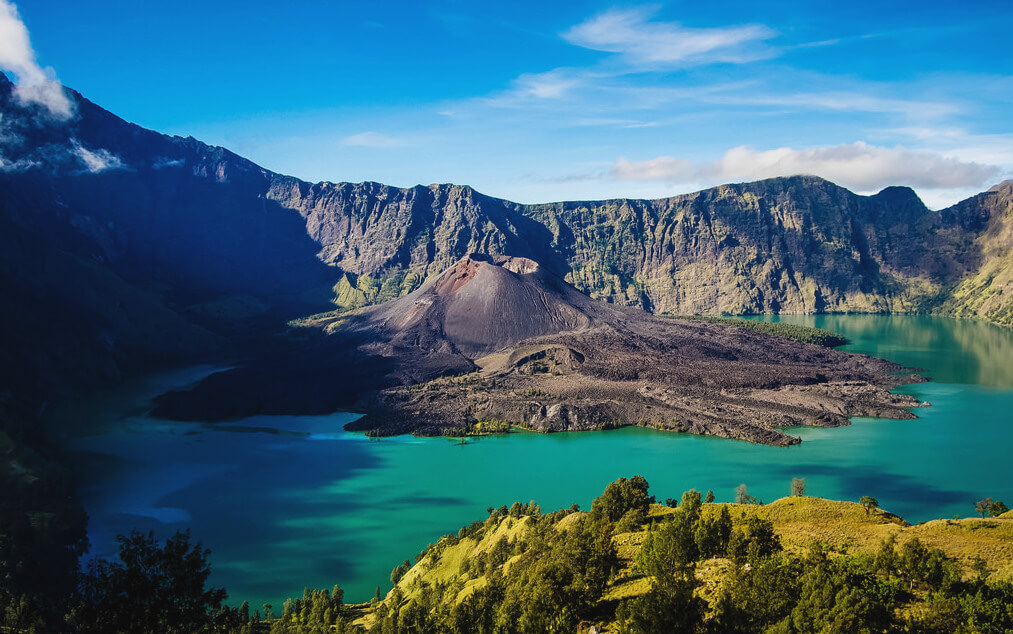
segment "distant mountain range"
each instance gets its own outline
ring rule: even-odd
[[[311,183],[270,172],[231,152],[188,138],[164,136],[124,121],[69,90],[77,112],[68,122],[55,119],[40,106],[22,104],[12,93],[13,85],[0,73],[0,289],[5,302],[0,322],[0,386],[40,396],[63,384],[87,385],[107,382],[129,372],[215,353],[234,356],[293,318],[317,312],[372,304],[404,295],[470,253],[529,257],[592,297],[661,313],[922,312],[981,318],[1013,326],[1013,182],[1007,182],[940,212],[928,210],[910,188],[894,187],[863,197],[815,176],[799,176],[723,186],[673,198],[523,205],[488,197],[464,186],[436,185],[400,189],[375,183]]]

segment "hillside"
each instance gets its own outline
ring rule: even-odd
[[[489,516],[437,541],[392,571],[393,588],[377,602],[345,606],[336,618],[345,631],[382,631],[389,627],[440,631],[576,631],[580,632],[725,631],[944,631],[1002,631],[1013,623],[1013,518],[935,520],[914,526],[883,510],[867,511],[861,504],[810,497],[783,498],[767,505],[702,503],[700,493],[686,492],[676,508],[650,503],[646,480],[636,477],[613,482],[585,513],[576,508],[544,514],[534,502],[490,510]],[[298,632],[314,623],[300,607],[309,601],[289,601],[276,627]]]

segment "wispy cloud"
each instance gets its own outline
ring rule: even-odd
[[[125,167],[123,161],[117,156],[105,149],[90,150],[81,145],[75,141],[72,150],[88,172],[97,173],[113,169],[120,169]]]
[[[691,65],[718,62],[742,63],[772,56],[776,53],[762,43],[777,35],[775,31],[763,25],[747,25],[716,28],[690,28],[675,22],[652,21],[654,9],[641,7],[632,9],[618,9],[607,11],[573,27],[563,34],[564,39],[575,45],[594,50],[619,54],[625,62],[636,66],[651,65]]]
[[[861,92],[793,92],[758,94],[728,94],[707,98],[710,102],[728,105],[761,106],[784,108],[796,110],[823,110],[847,112],[862,112],[905,115],[914,119],[925,119],[938,118],[959,112],[959,107],[952,103],[925,100],[883,97]]]
[[[569,91],[580,84],[581,80],[574,76],[570,75],[562,68],[543,73],[521,75],[515,82],[515,91],[523,95],[544,99],[557,99],[564,96]]]
[[[0,0],[0,69],[12,72],[18,79],[15,94],[22,103],[35,103],[44,106],[57,118],[68,119],[74,114],[74,108],[52,70],[40,68],[31,44],[28,31],[20,17],[16,6],[8,0]]]
[[[355,147],[378,148],[388,148],[397,147],[405,145],[405,140],[386,135],[372,131],[366,131],[345,137],[341,142],[342,145]]]
[[[799,174],[814,174],[858,191],[874,191],[890,185],[904,184],[914,187],[937,189],[981,186],[997,178],[1002,170],[996,166],[966,161],[931,152],[912,150],[901,147],[887,148],[858,142],[844,145],[797,149],[786,147],[762,151],[743,146],[732,148],[716,161],[702,162],[667,156],[636,162],[620,157],[612,167],[613,177],[628,180],[650,180],[674,183],[752,180]]]

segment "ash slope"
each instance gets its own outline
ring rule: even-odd
[[[456,434],[480,431],[490,422],[507,423],[541,431],[577,431],[632,425],[734,438],[774,445],[788,445],[800,442],[777,428],[792,425],[841,426],[856,414],[909,419],[914,400],[888,393],[887,388],[921,378],[896,376],[900,366],[881,360],[759,334],[732,326],[656,317],[642,311],[594,301],[530,259],[517,257],[475,255],[464,258],[408,296],[349,314],[305,322],[335,337],[358,340],[363,354],[389,359],[397,385],[382,389],[358,405],[367,415],[352,425],[358,429],[376,429],[379,433]]]

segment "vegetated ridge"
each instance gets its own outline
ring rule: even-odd
[[[392,572],[393,589],[380,600],[346,607],[346,627],[380,631],[383,625],[447,631],[708,632],[715,631],[1000,631],[1013,625],[1013,549],[1013,518],[935,520],[913,526],[891,513],[854,504],[803,496],[786,497],[771,503],[701,503],[702,494],[691,490],[664,506],[647,497],[646,480],[637,476],[612,483],[586,513],[575,507],[544,514],[535,502],[491,509],[488,517],[442,538]],[[294,614],[294,629],[303,622]]]

